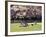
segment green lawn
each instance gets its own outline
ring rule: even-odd
[[[27,27],[20,27],[21,25],[21,23],[11,23],[10,27],[10,31],[13,32],[18,32],[29,31],[38,31],[42,29],[42,23],[37,23],[36,26],[33,22],[34,25],[32,27],[31,22],[30,24],[29,22]]]

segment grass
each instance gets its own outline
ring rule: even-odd
[[[11,23],[10,27],[10,31],[13,32],[18,32],[29,31],[38,31],[42,29],[42,23],[37,23],[36,26],[33,22],[34,25],[32,27],[31,22],[30,24],[29,22],[27,27],[20,27],[21,25],[21,23]]]

